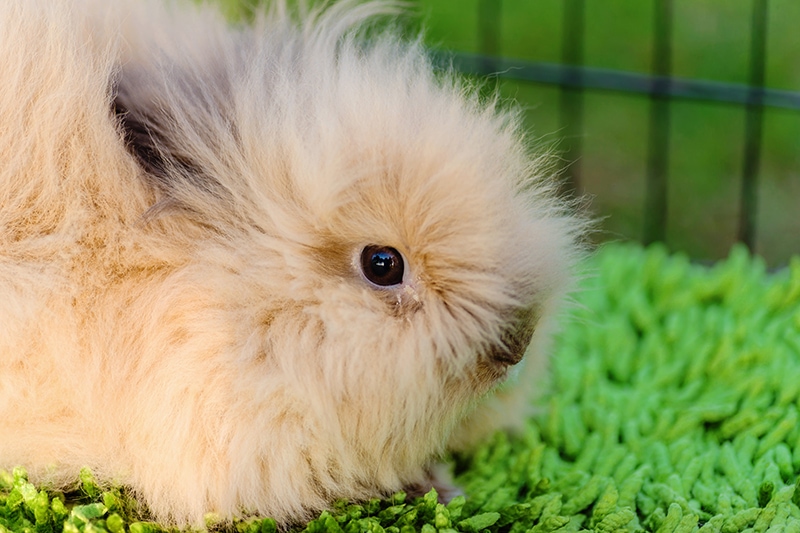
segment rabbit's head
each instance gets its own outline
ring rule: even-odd
[[[129,61],[117,81],[115,104],[127,141],[160,198],[144,219],[174,218],[187,235],[204,235],[197,257],[218,257],[223,249],[237,259],[214,260],[231,272],[230,283],[248,287],[232,305],[246,308],[251,321],[241,325],[243,353],[236,397],[247,408],[257,455],[272,474],[291,464],[306,473],[321,495],[358,497],[416,482],[458,421],[522,359],[543,314],[550,312],[569,284],[581,224],[556,195],[544,161],[528,154],[516,116],[500,109],[450,73],[434,71],[420,44],[404,43],[389,32],[363,39],[355,28],[387,8],[384,4],[341,2],[299,24],[278,13],[241,32],[184,32],[211,43],[202,55],[190,38],[151,54],[158,61]],[[299,462],[286,459],[292,453],[304,458]]]

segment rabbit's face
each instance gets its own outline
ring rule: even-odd
[[[281,282],[269,292],[280,295],[290,334],[280,333],[280,347],[272,345],[276,357],[291,359],[299,383],[324,429],[321,434],[338,435],[357,448],[363,460],[401,464],[400,472],[423,464],[442,447],[453,425],[522,358],[541,314],[567,281],[570,250],[569,224],[540,189],[512,131],[493,115],[478,117],[436,92],[409,94],[389,94],[376,103],[362,98],[359,105],[347,108],[348,99],[318,104],[338,111],[317,111],[326,118],[302,131],[302,144],[276,139],[282,157],[281,172],[291,185],[291,198],[275,206],[264,226],[281,227],[279,233],[293,238],[281,241]]]

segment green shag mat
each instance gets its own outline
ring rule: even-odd
[[[762,261],[735,247],[728,259],[711,267],[697,266],[658,247],[646,250],[630,245],[604,246],[586,265],[582,292],[553,357],[554,387],[540,418],[532,420],[523,436],[497,435],[472,456],[454,459],[458,481],[467,494],[446,505],[437,504],[435,492],[410,502],[401,493],[386,501],[375,500],[360,505],[341,503],[306,526],[308,532],[477,532],[625,531],[684,532],[800,532],[800,422],[800,257],[782,271],[768,274]],[[86,472],[75,494],[65,496],[36,490],[19,471],[0,477],[0,532],[73,533],[113,532],[150,533],[160,530],[156,524],[129,521],[128,500],[118,491],[101,491]],[[255,520],[217,527],[245,533],[276,531],[272,520]]]

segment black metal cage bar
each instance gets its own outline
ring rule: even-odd
[[[653,78],[650,96],[651,102],[648,137],[647,181],[644,214],[643,243],[648,244],[658,241],[664,241],[666,237],[668,188],[668,174],[670,119],[670,103],[667,95],[671,84],[672,58],[671,38],[672,28],[672,0],[656,0],[655,6],[653,50]]]
[[[564,0],[562,31],[562,62],[566,65],[561,82],[560,105],[560,118],[563,135],[566,140],[564,148],[565,153],[563,173],[567,176],[566,186],[572,191],[579,193],[581,189],[581,159],[583,148],[583,75],[582,67],[584,60],[585,11],[585,0]]]
[[[742,180],[738,239],[752,249],[755,247],[758,199],[757,181],[760,161],[763,119],[764,93],[766,54],[767,18],[767,0],[754,0],[753,6],[751,30],[750,71],[750,91],[748,96],[745,131],[745,143]]]
[[[500,28],[501,0],[481,0],[478,6],[478,26],[479,48],[483,56],[483,63],[482,68],[484,72],[495,72],[497,67],[495,61],[499,51]]]

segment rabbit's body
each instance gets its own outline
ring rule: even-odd
[[[57,484],[73,482],[82,466],[89,466],[101,479],[129,485],[159,520],[195,524],[210,510],[229,517],[257,511],[284,522],[306,518],[337,498],[365,499],[425,482],[430,467],[460,423],[459,441],[499,424],[461,422],[468,410],[503,379],[533,335],[533,346],[546,342],[545,328],[568,284],[579,222],[568,216],[524,150],[512,121],[483,106],[451,80],[437,81],[419,48],[383,35],[364,45],[348,29],[386,7],[374,4],[335,6],[297,28],[279,7],[251,29],[232,30],[213,11],[118,2],[112,10],[88,0],[70,8],[62,2],[11,0],[0,4],[0,308],[0,467],[25,466],[36,480]],[[386,255],[364,255],[368,245],[380,245],[404,265],[399,283],[375,284]],[[540,369],[544,353],[528,353],[532,369]]]

